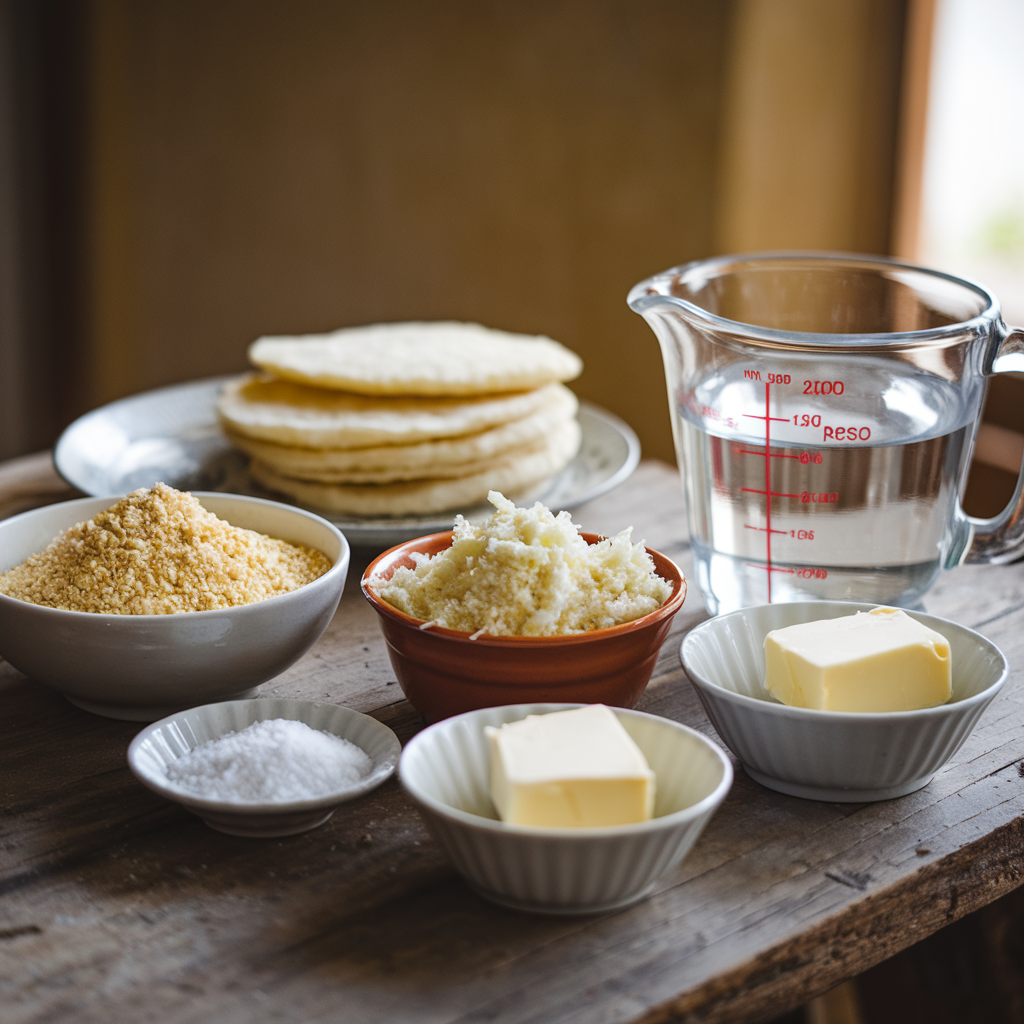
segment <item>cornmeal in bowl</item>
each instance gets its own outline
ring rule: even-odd
[[[162,614],[220,609],[250,604],[294,590],[322,576],[332,565],[323,552],[232,526],[206,510],[194,496],[158,482],[153,488],[136,490],[106,510],[62,532],[49,546],[0,576],[0,594],[34,604],[65,610],[110,614]]]

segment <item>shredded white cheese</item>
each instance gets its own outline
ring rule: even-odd
[[[481,524],[468,523],[461,515],[456,518],[452,546],[434,555],[414,554],[415,568],[398,567],[390,579],[372,578],[368,584],[381,599],[424,623],[482,635],[551,636],[586,632],[631,621],[658,609],[672,593],[672,585],[655,574],[653,561],[642,544],[631,543],[631,528],[591,546],[582,537],[566,511],[555,515],[539,502],[531,508],[519,508],[495,490],[487,496],[497,511]]]

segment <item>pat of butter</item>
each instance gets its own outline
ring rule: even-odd
[[[764,641],[766,660],[766,687],[780,702],[797,707],[853,712],[886,712],[930,707],[945,703],[951,696],[951,650],[946,638],[899,610],[890,608],[875,608],[869,612],[799,624],[769,632]]]
[[[523,825],[566,828],[602,827],[649,820],[653,811],[655,778],[641,751],[611,710],[603,705],[592,705],[583,708],[532,716],[497,728],[487,727],[491,750],[491,796],[502,821]]]

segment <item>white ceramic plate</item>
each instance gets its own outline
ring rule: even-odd
[[[61,477],[90,496],[120,494],[161,481],[180,489],[221,491],[284,500],[252,483],[246,470],[247,458],[230,444],[218,426],[214,403],[221,386],[233,377],[217,377],[158,389],[116,401],[80,417],[65,430],[55,447],[54,462]],[[582,447],[571,463],[532,498],[555,510],[571,509],[604,493],[626,480],[639,463],[640,447],[635,433],[623,421],[597,406],[582,402],[578,416],[582,430]],[[352,545],[388,547],[411,538],[451,528],[455,512],[419,517],[345,517],[311,508],[342,530]],[[469,519],[485,518],[493,510],[488,503],[461,510]]]

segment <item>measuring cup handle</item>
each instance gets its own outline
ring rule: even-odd
[[[1004,564],[1024,555],[1024,465],[1021,466],[1014,493],[1007,507],[996,517],[989,519],[978,519],[967,516],[973,532],[971,541],[961,559],[962,563],[987,563]],[[988,372],[992,374],[1024,371],[1024,329],[1011,328],[998,346]]]

